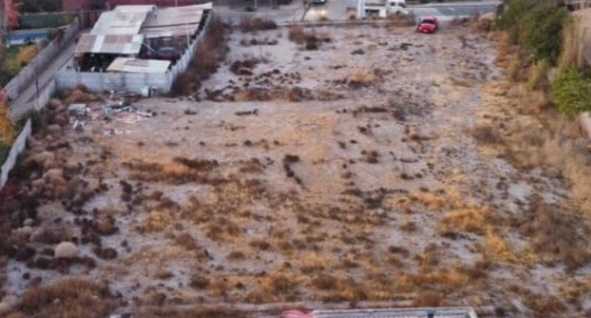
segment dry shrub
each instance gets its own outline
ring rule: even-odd
[[[288,39],[293,42],[299,45],[303,45],[306,50],[318,50],[322,43],[332,42],[332,38],[326,33],[319,33],[314,30],[307,31],[301,26],[293,26],[289,28],[288,35]]]
[[[566,309],[566,307],[564,303],[556,297],[551,295],[544,295],[538,294],[528,293],[524,301],[525,305],[539,315],[543,317],[558,317],[554,314],[563,314]]]
[[[530,90],[533,90],[547,88],[549,84],[548,77],[548,72],[550,68],[550,64],[545,60],[542,60],[537,62],[530,68],[528,81],[527,85]]]
[[[96,95],[90,93],[87,87],[83,85],[79,85],[74,89],[65,93],[64,101],[66,104],[83,103],[89,103],[98,101],[101,99]]]
[[[10,112],[9,106],[0,97],[0,148],[3,144],[6,145],[11,145],[15,137],[15,131],[9,116]],[[2,158],[0,154],[0,162],[1,164]]]
[[[245,313],[236,311],[219,309],[215,310],[211,309],[208,310],[197,307],[197,306],[189,309],[153,307],[155,308],[140,308],[137,313],[137,317],[148,318],[159,318],[163,317],[174,318],[246,318],[250,316]]]
[[[512,262],[517,260],[517,258],[510,247],[508,243],[499,233],[491,229],[486,232],[484,251],[483,252],[487,259],[492,259],[492,260]],[[522,259],[522,260],[527,262],[527,259]]]
[[[508,75],[511,80],[515,82],[519,82],[519,81],[523,80],[523,63],[522,59],[518,56],[514,56],[511,60],[508,70]]]
[[[298,44],[304,44],[305,42],[306,36],[306,32],[302,26],[291,26],[289,29],[288,34],[288,38],[289,40]]]
[[[470,277],[465,273],[457,269],[439,269],[435,270],[424,271],[417,274],[403,274],[398,281],[397,289],[402,292],[410,292],[427,289],[445,291],[454,291],[465,286],[471,282]]]
[[[212,17],[210,23],[208,31],[203,40],[196,49],[195,56],[187,71],[180,75],[175,82],[173,88],[173,93],[177,95],[186,95],[196,93],[201,87],[201,82],[207,79],[218,70],[220,64],[226,57],[228,49],[227,42],[228,32],[228,28],[218,17]]]
[[[108,316],[114,308],[115,304],[111,296],[107,286],[85,280],[72,278],[59,281],[46,287],[32,288],[25,292],[17,309],[29,317],[58,318],[64,317],[77,318],[102,318]]]
[[[333,276],[329,274],[320,274],[315,277],[311,282],[312,285],[316,288],[322,290],[335,290],[337,286],[338,282],[338,279]]]
[[[21,66],[25,66],[31,62],[39,52],[39,48],[35,45],[27,45],[29,46],[22,47],[19,51],[16,58],[17,63]]]
[[[300,268],[302,272],[307,275],[324,271],[326,268],[330,268],[333,262],[328,258],[317,253],[313,253],[305,253],[299,256],[300,262]]]
[[[267,275],[260,279],[257,288],[247,296],[247,301],[257,303],[265,303],[283,301],[293,301],[297,298],[299,282],[293,275],[286,275],[278,272]]]
[[[413,302],[413,307],[438,307],[444,305],[445,297],[441,293],[434,291],[420,291],[417,295]]]
[[[377,295],[376,288],[373,283],[369,289],[357,282],[351,278],[344,280],[340,280],[336,289],[331,290],[331,293],[322,298],[323,301],[328,302],[343,302],[341,301],[353,302],[364,301],[369,299],[368,293],[373,292]]]
[[[500,32],[495,34],[494,38],[496,38],[497,46],[497,51],[498,53],[496,62],[499,66],[503,67],[507,67],[509,66],[514,49],[514,47],[512,44],[510,35],[506,32]]]
[[[488,210],[479,208],[465,208],[448,212],[440,222],[440,231],[443,233],[449,233],[466,232],[478,234],[484,234],[488,225],[487,220]]]
[[[546,263],[562,263],[566,266],[568,270],[575,270],[588,264],[591,260],[591,252],[589,248],[589,240],[588,238],[591,233],[589,227],[581,216],[564,213],[557,207],[547,205],[539,199],[534,202],[531,210],[523,221],[521,228],[521,232],[526,236],[530,238],[530,244],[534,252]]]
[[[273,20],[265,18],[255,17],[249,17],[243,18],[240,22],[239,27],[242,32],[253,32],[258,31],[273,30],[278,28],[277,24]]]
[[[353,88],[368,87],[374,84],[378,80],[378,76],[373,71],[365,69],[358,69],[351,74],[347,80],[349,86]]]
[[[478,143],[486,145],[493,145],[502,143],[502,139],[498,130],[491,126],[479,126],[470,130],[469,133],[475,138]]]

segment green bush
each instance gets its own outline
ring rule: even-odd
[[[582,112],[591,111],[591,78],[574,67],[569,67],[559,73],[557,77],[552,84],[552,95],[558,110],[562,113],[572,117]]]
[[[511,0],[505,12],[497,19],[497,26],[503,30],[508,31],[514,44],[520,44],[532,54],[535,60],[548,60],[553,66],[556,62],[560,53],[562,41],[561,38],[562,30],[569,18],[569,15],[567,10],[556,5],[554,1],[546,0],[539,1],[533,0]]]
[[[537,5],[525,18],[523,32],[524,40],[524,44],[534,56],[536,60],[542,60],[546,59],[555,64],[561,52],[562,38],[562,30],[569,18],[569,14],[567,10],[563,8],[557,8],[556,6],[548,4]]]
[[[511,0],[502,15],[498,16],[496,23],[496,26],[503,30],[507,31],[510,33],[513,44],[517,44],[519,39],[520,27],[524,18],[532,9],[538,2],[535,0]]]

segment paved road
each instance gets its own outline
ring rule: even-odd
[[[433,4],[410,7],[411,9],[417,17],[426,16],[437,16],[441,21],[451,20],[455,18],[471,17],[477,14],[481,15],[486,13],[495,12],[497,7],[501,2],[499,1],[483,1],[481,2],[465,2]]]
[[[497,5],[501,3],[500,1],[469,1],[471,2],[437,3],[422,5],[412,5],[408,6],[409,11],[413,12],[417,17],[426,16],[435,16],[444,22],[456,18],[470,17],[476,14],[482,14],[490,12],[495,12]],[[306,20],[319,20],[323,16],[331,20],[340,20],[347,19],[348,15],[356,12],[357,0],[328,0],[327,4],[323,5],[313,6],[306,16]]]
[[[315,5],[306,11],[303,0],[295,0],[289,5],[283,5],[276,9],[268,7],[261,7],[255,12],[246,12],[246,6],[241,7],[237,6],[216,6],[216,11],[220,13],[224,18],[233,23],[237,23],[243,18],[255,16],[273,19],[278,23],[300,22],[304,16],[306,21],[316,21],[326,18],[330,20],[346,20],[351,15],[356,13],[357,4],[357,0],[327,0],[327,3],[323,5]],[[460,17],[468,17],[477,13],[482,14],[489,12],[494,12],[500,1],[492,0],[480,1],[449,3],[438,3],[423,5],[409,6],[409,10],[414,12],[416,16],[435,16],[444,21]]]

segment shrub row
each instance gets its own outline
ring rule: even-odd
[[[562,36],[562,31],[569,19],[569,13],[565,8],[557,6],[556,2],[551,0],[510,0],[506,10],[497,20],[497,26],[503,30],[508,31],[514,44],[520,44],[530,52],[535,60],[548,60],[551,64],[555,65],[561,52]]]

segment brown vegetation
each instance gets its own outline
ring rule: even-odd
[[[277,24],[273,20],[264,18],[256,17],[247,17],[249,18],[244,18],[240,21],[239,28],[243,32],[251,32],[271,30],[277,29]]]
[[[209,77],[216,72],[220,64],[226,57],[228,49],[227,44],[227,40],[229,29],[218,17],[212,17],[210,23],[208,31],[204,38],[197,48],[195,53],[195,57],[186,72],[180,75],[176,80],[173,88],[173,92],[178,95],[186,95],[195,94],[201,87],[201,82]]]
[[[107,286],[85,280],[71,278],[59,281],[46,287],[41,287],[29,289],[23,296],[18,308],[19,312],[24,313],[27,317],[50,318],[70,317],[75,318],[101,318],[109,315],[114,308],[115,304]]]

